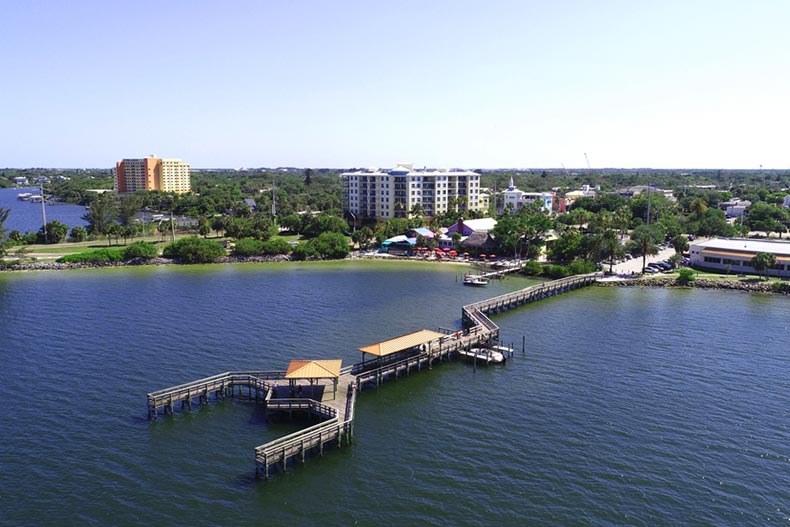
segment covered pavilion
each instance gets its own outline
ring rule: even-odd
[[[431,343],[446,337],[448,335],[434,331],[424,329],[363,347],[358,348],[363,354],[363,365],[367,354],[377,358],[374,360],[379,364],[399,359],[416,349],[430,349]]]
[[[328,379],[332,381],[333,391],[333,396],[336,396],[342,360],[292,360],[289,364],[285,377],[287,379],[292,390],[296,385],[298,380],[307,380],[311,387],[320,380],[324,379]]]

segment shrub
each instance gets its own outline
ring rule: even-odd
[[[276,238],[262,243],[262,250],[264,255],[272,255],[287,254],[291,251],[291,247],[288,242],[281,238]]]
[[[523,266],[522,272],[527,275],[534,276],[541,274],[543,269],[542,265],[538,262],[534,260],[530,260]]]
[[[181,239],[165,247],[163,251],[163,257],[170,258],[185,263],[209,263],[226,254],[224,249],[220,244],[215,241],[201,238],[196,236],[190,236]]]
[[[158,256],[158,252],[156,247],[154,244],[142,241],[138,241],[130,244],[123,251],[123,260],[129,260],[137,258],[150,259]]]
[[[595,272],[596,268],[595,263],[587,260],[575,260],[566,266],[567,272],[566,276],[584,274]]]
[[[689,268],[683,268],[679,270],[678,275],[677,282],[683,284],[687,284],[695,280],[695,274],[693,270]]]
[[[246,256],[255,256],[263,254],[263,248],[262,246],[264,242],[251,238],[243,238],[236,241],[232,253],[235,256],[245,257]]]
[[[315,259],[341,259],[346,257],[350,252],[348,240],[345,236],[339,233],[327,232],[299,244],[293,251],[294,258],[298,260]]]
[[[543,275],[553,279],[557,279],[566,277],[568,271],[565,266],[557,265],[548,265],[543,267]]]
[[[64,256],[57,259],[56,261],[62,263],[94,263],[115,262],[119,262],[123,260],[123,255],[121,250],[112,248],[104,248]]]

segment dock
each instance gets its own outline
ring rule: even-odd
[[[418,331],[359,348],[363,355],[363,361],[342,367],[340,360],[293,360],[286,371],[231,371],[153,392],[147,394],[148,420],[156,420],[161,416],[173,415],[177,411],[190,411],[194,406],[231,398],[247,400],[264,406],[266,416],[292,418],[299,415],[317,423],[296,432],[255,447],[256,476],[267,480],[275,470],[285,471],[290,464],[304,463],[309,455],[323,455],[326,448],[343,446],[352,443],[355,417],[354,412],[356,400],[363,391],[458,358],[459,350],[499,344],[500,330],[490,317],[497,313],[593,284],[603,274],[593,273],[547,282],[462,307],[462,330]]]

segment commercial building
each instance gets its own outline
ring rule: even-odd
[[[119,193],[127,193],[142,190],[150,191],[155,190],[166,192],[185,193],[190,192],[190,166],[179,159],[161,159],[152,155],[146,158],[138,159],[125,159],[117,163],[113,173],[115,184],[115,191]]]
[[[396,168],[385,171],[377,169],[355,171],[341,174],[342,186],[342,208],[358,217],[385,219],[409,217],[416,206],[421,209],[423,216],[432,217],[450,211],[459,212],[480,210],[480,174],[471,171],[459,170],[413,169],[412,164],[400,164]]]
[[[703,241],[693,242],[690,246],[690,258],[692,267],[735,273],[757,273],[751,265],[751,259],[759,253],[770,253],[776,257],[776,265],[766,273],[771,276],[784,277],[790,277],[790,242],[775,240],[765,240],[726,238],[716,238]]]

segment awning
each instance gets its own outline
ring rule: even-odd
[[[437,332],[425,329],[377,343],[358,348],[361,352],[381,357],[416,347],[440,339],[447,335]]]

